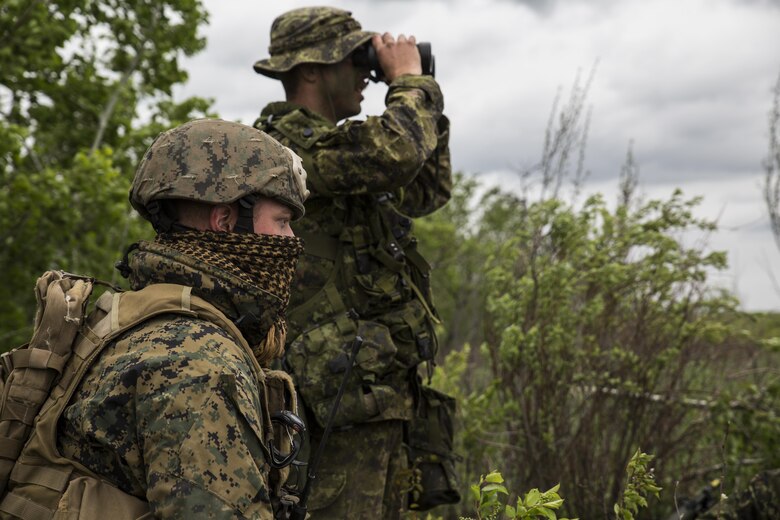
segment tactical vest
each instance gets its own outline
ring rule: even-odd
[[[438,346],[433,326],[440,321],[432,302],[429,279],[430,266],[417,250],[416,240],[412,235],[412,220],[398,211],[395,206],[398,194],[384,193],[312,198],[305,204],[309,222],[317,221],[322,212],[328,212],[336,218],[338,230],[332,234],[295,229],[296,235],[305,241],[305,253],[298,266],[321,261],[331,269],[316,281],[320,288],[312,294],[309,280],[304,283],[308,298],[302,302],[292,301],[287,313],[288,345],[285,360],[287,368],[294,376],[297,390],[312,410],[318,422],[323,426],[337,389],[337,374],[343,371],[343,346],[358,334],[365,340],[356,361],[352,384],[348,388],[334,422],[338,426],[374,420],[410,419],[409,371],[420,364],[428,361],[429,371]],[[301,158],[307,171],[314,172],[314,153],[328,129],[310,127],[307,117],[297,109],[282,116],[259,119],[255,125],[290,145]]]
[[[263,412],[263,431],[266,444],[272,442],[275,435],[270,413],[289,405],[296,411],[295,396],[289,376],[273,371],[264,371],[257,363],[248,344],[234,324],[217,308],[191,293],[191,287],[172,284],[154,284],[135,292],[106,292],[96,300],[94,310],[87,315],[86,309],[95,280],[59,272],[48,272],[38,280],[36,289],[39,305],[34,333],[30,343],[3,355],[0,382],[0,494],[0,518],[20,518],[26,520],[101,518],[120,520],[153,517],[144,499],[126,493],[78,462],[64,458],[58,452],[56,440],[58,421],[87,371],[104,347],[132,328],[158,315],[171,313],[209,321],[223,329],[244,349],[252,363],[263,398],[269,405]],[[276,474],[277,489],[286,477]]]

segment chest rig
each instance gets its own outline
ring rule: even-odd
[[[407,368],[433,360],[437,347],[433,325],[440,322],[431,298],[430,281],[430,266],[417,249],[417,241],[412,232],[413,220],[396,209],[404,194],[402,189],[395,193],[343,195],[324,197],[314,193],[307,203],[307,215],[295,228],[295,233],[305,241],[305,251],[299,263],[299,275],[294,283],[298,295],[305,295],[304,299],[293,299],[287,314],[290,338],[294,338],[317,323],[351,313],[362,319],[373,320],[385,324],[399,347],[398,360]],[[257,121],[256,125],[292,148],[302,158],[304,167],[311,177],[318,175],[314,160],[318,147],[325,147],[331,127],[312,125],[311,120],[298,109],[280,116],[271,116]]]

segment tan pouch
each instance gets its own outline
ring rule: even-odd
[[[269,420],[274,413],[287,410],[297,415],[297,397],[291,376],[284,371],[264,369],[266,400]],[[288,432],[284,426],[278,423],[269,423],[265,426],[271,430],[266,432],[266,441],[274,444],[279,453],[286,454],[292,450],[292,432]],[[290,466],[282,468],[271,468],[269,484],[275,492],[277,496],[281,496],[281,488],[286,482],[290,472]]]
[[[74,479],[70,482],[61,499],[53,518],[55,520],[92,520],[102,518],[113,520],[144,520],[154,518],[149,508],[148,503],[121,491],[108,483],[94,478],[85,476]]]

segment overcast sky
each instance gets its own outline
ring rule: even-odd
[[[774,278],[780,280],[780,255],[773,241],[761,195],[761,161],[767,152],[771,90],[780,73],[780,1],[776,0],[498,0],[332,1],[328,4],[352,11],[366,30],[416,35],[418,41],[431,41],[436,60],[437,76],[445,95],[445,110],[452,122],[451,148],[454,168],[514,190],[517,186],[515,170],[539,161],[545,127],[558,88],[567,94],[579,70],[585,77],[598,62],[586,105],[592,108],[585,167],[591,173],[585,189],[604,193],[609,201],[615,198],[618,175],[630,140],[640,169],[641,191],[646,198],[667,196],[678,186],[688,195],[705,196],[698,215],[718,219],[722,229],[710,238],[711,248],[728,250],[730,269],[712,281],[733,290],[746,310],[780,310],[780,288],[775,288]],[[267,56],[271,21],[285,10],[313,4],[297,1],[203,0],[210,13],[206,50],[184,63],[191,75],[188,84],[175,92],[178,98],[195,95],[213,98],[219,116],[251,124],[267,102],[284,98],[280,83],[254,73],[252,63]],[[367,89],[363,115],[381,113],[386,87],[373,84]]]

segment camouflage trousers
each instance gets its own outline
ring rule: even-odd
[[[405,504],[408,487],[405,483],[405,470],[407,466],[407,458],[403,445],[403,421],[394,420],[358,424],[346,430],[331,432],[321,462],[316,483],[313,487],[309,510],[312,520],[329,519],[400,519]],[[316,451],[322,432],[313,431],[311,439],[312,454]]]

